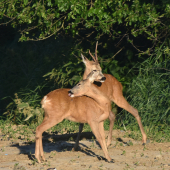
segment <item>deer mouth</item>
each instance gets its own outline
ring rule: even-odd
[[[70,97],[74,97],[74,95],[72,91],[70,91],[72,90],[68,91],[68,96]]]
[[[106,78],[107,77],[103,77],[98,81],[103,82],[105,82]]]

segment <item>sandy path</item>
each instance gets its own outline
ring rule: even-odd
[[[111,157],[114,161],[114,163],[109,163],[105,161],[103,152],[98,145],[95,140],[80,140],[80,146],[81,150],[77,152],[70,151],[73,147],[74,143],[73,141],[56,141],[50,142],[52,139],[43,141],[44,146],[44,150],[47,161],[40,164],[34,161],[34,154],[35,144],[34,142],[29,144],[17,139],[16,141],[11,142],[11,140],[7,141],[3,141],[0,137],[0,170],[6,170],[10,169],[19,170],[44,170],[51,169],[62,170],[131,170],[135,169],[140,170],[154,170],[158,169],[163,170],[164,169],[170,170],[170,143],[154,143],[150,142],[144,147],[141,142],[128,138],[124,138],[119,136],[119,138],[114,138],[111,145],[108,149],[109,153]],[[128,143],[130,139],[134,145],[127,145],[126,142]],[[112,132],[118,134],[120,134],[120,130]]]

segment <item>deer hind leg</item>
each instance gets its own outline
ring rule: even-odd
[[[63,120],[63,118],[57,119],[57,120],[54,118],[49,118],[51,117],[44,119],[42,123],[36,128],[36,137],[35,152],[35,157],[38,161],[40,164],[41,160],[40,162],[40,156],[44,162],[45,160],[45,159],[43,151],[42,138],[42,134],[43,132],[57,124]]]
[[[75,144],[73,149],[71,150],[76,151],[78,150],[78,149],[80,137],[81,133],[83,129],[84,125],[83,123],[80,123],[79,128],[78,136],[77,136]]]
[[[124,109],[133,115],[136,119],[140,128],[142,135],[142,142],[145,143],[146,143],[146,141],[147,137],[142,124],[141,119],[138,113],[138,110],[131,106],[126,100],[123,96],[122,93],[120,96],[120,94],[116,96],[115,97],[113,101],[113,102],[119,106],[120,107]]]
[[[107,147],[111,144],[112,136],[112,132],[114,124],[115,118],[116,118],[115,114],[111,111],[110,110],[109,116],[110,124],[108,137],[107,142]]]
[[[107,146],[106,148],[105,136],[103,124],[103,122],[93,122],[95,121],[92,122],[89,124],[93,132],[101,147],[107,160],[108,160],[110,163],[111,159],[108,153]]]

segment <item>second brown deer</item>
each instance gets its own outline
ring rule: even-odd
[[[93,85],[110,99],[110,102],[114,102],[119,107],[124,109],[133,115],[136,119],[140,128],[142,135],[142,141],[145,145],[147,138],[147,137],[142,124],[141,119],[138,113],[138,110],[136,109],[128,103],[124,97],[122,92],[123,88],[121,83],[113,76],[109,74],[104,74],[104,75],[106,78],[105,82],[101,83],[100,82],[98,83],[94,82]],[[99,62],[98,63],[97,51],[98,41],[96,44],[95,55],[93,56],[90,52],[89,50],[89,53],[93,59],[93,61],[88,60],[85,56],[81,55],[82,58],[86,68],[85,69],[83,77],[84,80],[91,71],[101,69]],[[115,117],[116,117],[114,113],[110,110],[109,118],[110,122],[109,133],[107,143],[107,148],[111,143],[112,135],[112,131],[114,123]],[[78,148],[80,136],[80,134],[83,128],[83,124],[80,124],[79,128],[79,132],[74,148],[74,150],[77,150]]]

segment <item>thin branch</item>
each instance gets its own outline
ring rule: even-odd
[[[123,36],[115,46],[117,47],[118,45],[122,40],[126,35],[127,37],[127,34],[124,34]]]
[[[115,55],[110,58],[105,60],[105,62],[108,62],[112,59],[125,48],[123,46]],[[103,59],[103,61],[104,61],[104,60]]]
[[[0,25],[5,25],[10,23],[11,22],[15,19],[16,19],[16,18],[19,14],[18,15],[14,17],[9,21],[5,23],[1,23]],[[5,17],[9,18],[11,17],[9,17],[4,14],[3,14]]]

